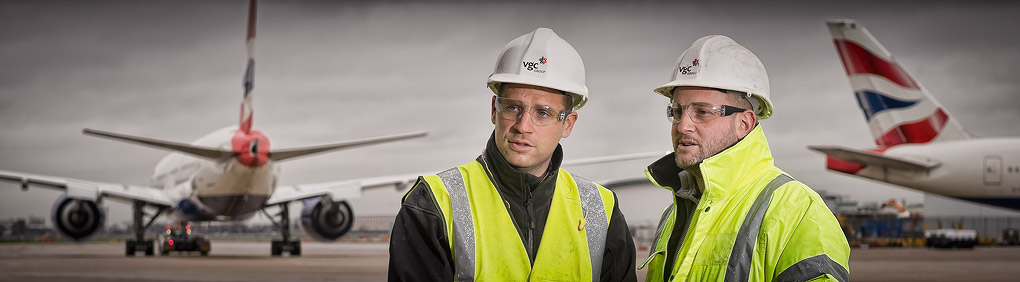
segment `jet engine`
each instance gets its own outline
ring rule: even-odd
[[[334,241],[349,231],[352,227],[354,218],[352,209],[346,201],[329,202],[317,198],[313,199],[305,200],[301,216],[301,225],[305,233],[318,240],[323,241]]]
[[[53,217],[52,222],[57,231],[75,241],[81,241],[96,233],[104,226],[105,216],[105,212],[98,205],[95,201],[68,198],[65,194],[55,202],[52,212]]]

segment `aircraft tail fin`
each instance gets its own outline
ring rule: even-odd
[[[882,46],[865,27],[852,20],[833,20],[826,23],[833,38],[836,49],[845,69],[859,106],[868,122],[876,144],[882,148],[907,143],[924,143],[971,138],[970,136],[938,101],[933,98],[904,68],[897,63],[889,51]]]
[[[253,116],[252,92],[254,85],[254,68],[255,64],[254,57],[254,44],[257,12],[256,5],[256,0],[251,0],[249,8],[249,19],[246,40],[248,60],[245,72],[243,78],[243,86],[244,92],[240,115],[239,130],[247,133],[252,130]]]

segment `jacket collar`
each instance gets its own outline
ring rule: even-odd
[[[760,123],[744,138],[732,146],[715,155],[704,160],[700,165],[701,175],[706,187],[704,195],[698,193],[696,181],[692,175],[676,166],[675,159],[675,152],[661,158],[647,167],[646,174],[653,183],[660,187],[671,190],[679,197],[690,199],[695,201],[707,199],[712,202],[727,198],[735,192],[737,188],[745,186],[746,182],[753,181],[775,164]]]
[[[697,188],[696,181],[691,173],[678,167],[675,161],[675,151],[663,157],[649,165],[645,171],[646,175],[653,184],[661,188],[672,191],[676,196],[696,202],[700,199],[701,193]]]
[[[508,188],[509,192],[520,193],[528,191],[533,191],[548,182],[556,176],[562,161],[562,146],[558,145],[553,154],[548,168],[544,177],[540,178],[525,172],[520,171],[511,166],[502,155],[496,146],[493,132],[488,141],[484,152],[479,158],[489,172],[494,181],[499,183]]]

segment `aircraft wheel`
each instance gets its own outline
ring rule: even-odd
[[[155,252],[154,243],[154,241],[150,240],[146,240],[148,241],[144,241],[144,248],[145,256],[153,256]]]
[[[134,256],[135,254],[135,241],[133,240],[129,240],[125,241],[125,251],[126,256]]]
[[[282,243],[283,242],[275,240],[271,242],[271,255],[274,256],[280,256],[282,253]]]
[[[294,242],[290,242],[290,243],[292,247],[290,251],[291,256],[300,256],[301,254],[301,242],[299,241],[292,241]]]

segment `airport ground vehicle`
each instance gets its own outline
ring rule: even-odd
[[[972,229],[938,229],[934,230],[929,230],[925,231],[926,243],[926,247],[941,248],[973,248],[978,242],[977,231]]]
[[[160,254],[166,256],[172,251],[177,252],[187,252],[189,253],[197,251],[203,256],[207,256],[211,249],[211,245],[209,240],[203,236],[193,234],[190,225],[184,225],[183,229],[180,225],[176,226],[167,225],[166,233],[163,237],[160,249]]]

